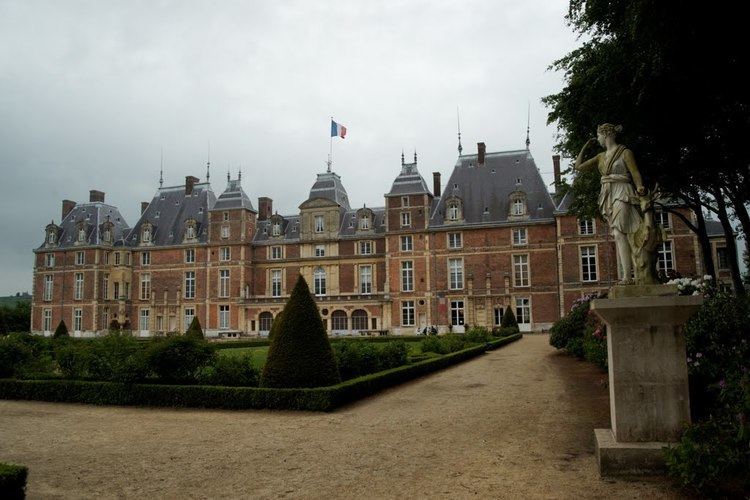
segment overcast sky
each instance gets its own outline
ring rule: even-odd
[[[547,112],[539,99],[562,88],[562,75],[547,70],[548,65],[578,44],[564,21],[568,1],[532,0],[528,1],[316,2],[25,1],[0,1],[0,207],[4,216],[0,217],[0,295],[31,290],[32,250],[43,242],[45,224],[60,220],[62,198],[88,202],[89,189],[106,191],[106,202],[117,205],[131,226],[136,223],[141,200],[151,200],[158,186],[160,152],[163,148],[165,185],[182,184],[187,174],[204,178],[209,141],[213,190],[218,194],[225,188],[227,168],[243,171],[243,186],[257,208],[258,196],[270,196],[278,213],[295,214],[325,162],[328,153],[330,115],[349,129],[346,139],[334,139],[334,171],[341,175],[353,206],[383,206],[383,195],[400,169],[401,149],[411,158],[416,147],[421,172],[431,187],[432,171],[441,171],[445,182],[456,160],[456,107],[460,108],[464,152],[475,152],[477,141],[485,141],[489,152],[524,148],[528,105],[531,111],[531,151],[546,181],[552,183],[551,165],[555,128],[546,125]]]

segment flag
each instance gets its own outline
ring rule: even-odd
[[[331,137],[337,136],[343,138],[341,139],[345,138],[345,137],[347,130],[343,125],[339,124],[332,120],[331,121]]]

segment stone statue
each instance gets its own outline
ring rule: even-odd
[[[622,268],[621,285],[631,284],[648,285],[657,283],[655,272],[655,250],[660,241],[660,233],[653,220],[653,201],[657,196],[656,191],[646,191],[632,151],[617,143],[616,136],[622,130],[622,126],[605,123],[597,127],[597,137],[590,139],[582,148],[575,162],[574,170],[583,170],[596,167],[601,175],[601,188],[598,203],[601,214],[610,227],[615,240],[618,260]],[[589,160],[582,161],[586,150],[593,142],[598,142],[605,150]],[[635,281],[630,277],[633,269],[635,270]]]

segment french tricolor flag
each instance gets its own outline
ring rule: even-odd
[[[345,138],[346,133],[347,131],[346,127],[331,120],[331,137],[333,137],[337,136],[343,138],[341,139]]]

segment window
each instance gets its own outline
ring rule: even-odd
[[[278,222],[274,222],[272,225],[272,236],[280,236],[281,234],[281,224]]]
[[[402,320],[401,322],[402,326],[415,326],[415,307],[413,299],[408,301],[402,301],[401,305],[402,313]]]
[[[156,330],[159,331],[164,331],[164,327],[163,316],[159,315],[156,318]]]
[[[322,215],[315,215],[314,218],[314,228],[315,232],[320,233],[324,232],[324,216]]]
[[[149,323],[150,309],[145,309],[140,309],[139,322],[139,329],[142,331],[149,331]]]
[[[359,229],[362,230],[366,230],[370,229],[370,216],[368,215],[364,215],[360,218],[359,225]]]
[[[101,324],[103,329],[109,329],[110,322],[109,319],[109,309],[105,307],[102,311],[101,316]]]
[[[128,265],[128,267],[131,263],[131,255],[130,253],[126,253],[125,256],[125,265]]]
[[[372,291],[372,265],[360,265],[359,268],[360,292],[362,294],[370,294]]]
[[[54,244],[56,240],[56,234],[54,230],[50,230],[48,233],[47,242],[50,244]]]
[[[331,324],[332,330],[344,331],[348,330],[348,320],[347,316],[345,312],[340,310],[332,312],[331,319]]]
[[[119,252],[115,252],[115,265],[118,266],[121,264],[121,255]]]
[[[108,252],[103,252],[103,264],[108,265],[109,263],[109,257],[110,253]]]
[[[494,310],[494,326],[498,326],[498,327],[502,325],[502,319],[504,315],[504,309],[501,307],[495,307]]]
[[[78,234],[77,241],[81,243],[85,242],[86,240],[86,229],[82,224],[78,229]]]
[[[108,290],[109,288],[109,275],[110,274],[107,273],[103,274],[102,285],[102,297],[104,300],[108,300],[109,296]]]
[[[185,252],[185,263],[194,263],[195,261],[195,249],[186,249]]]
[[[726,247],[716,247],[717,261],[717,270],[725,270],[729,269],[728,255]]]
[[[45,253],[45,263],[46,267],[50,268],[54,267],[55,263],[55,254],[51,253],[47,253],[46,255]]]
[[[514,246],[526,245],[528,243],[527,228],[514,228],[512,231],[512,241]]]
[[[114,282],[114,298],[115,300],[119,300],[120,298],[120,283],[118,282]]]
[[[316,257],[321,257],[325,256],[325,245],[315,245],[314,253]]]
[[[368,326],[367,316],[367,312],[361,309],[357,309],[352,312],[351,321],[352,319],[352,330],[367,330]]]
[[[276,270],[271,270],[271,297],[280,297],[282,293],[282,270],[278,269],[274,269]]]
[[[140,279],[140,300],[150,300],[151,296],[151,281],[149,272],[144,274],[141,274]]]
[[[530,324],[530,298],[526,297],[518,297],[515,299],[516,309],[516,313],[515,313],[518,324]]]
[[[142,230],[141,242],[144,243],[150,243],[151,241],[151,237],[152,233],[150,225],[144,225],[143,229]]]
[[[654,216],[655,222],[659,224],[666,230],[671,229],[671,225],[670,220],[669,213],[664,211],[655,211]]]
[[[231,253],[230,252],[230,247],[221,247],[220,250],[220,260],[223,261],[229,261]]]
[[[83,299],[83,292],[84,280],[83,273],[75,273],[74,295],[74,299],[79,300]]]
[[[225,298],[229,296],[229,287],[230,271],[227,269],[220,269],[219,272],[219,297]]]
[[[230,237],[230,227],[227,225],[223,225],[221,228],[221,238],[223,238],[225,239]]]
[[[317,267],[314,272],[314,291],[315,295],[326,295],[326,275],[325,270],[321,267]]]
[[[412,251],[413,249],[413,237],[410,235],[404,235],[406,236],[401,236],[400,240],[401,242],[401,251]]]
[[[450,221],[456,221],[461,219],[461,204],[456,198],[448,203],[447,208],[447,219]]]
[[[449,275],[449,289],[454,290],[463,289],[464,285],[463,274],[463,259],[448,259]]]
[[[401,215],[401,226],[411,226],[411,216],[410,212],[402,212]]]
[[[451,324],[454,326],[460,326],[464,325],[464,300],[453,300],[450,302],[451,314]]]
[[[580,246],[581,272],[582,281],[589,282],[597,281],[596,246]]]
[[[517,198],[512,201],[512,215],[518,216],[523,215],[524,215],[525,211],[525,204],[523,199],[521,198]]]
[[[229,329],[229,305],[219,305],[219,329]]]
[[[196,237],[196,227],[191,224],[186,227],[186,239],[195,239]]]
[[[52,275],[44,275],[44,295],[43,297],[45,301],[51,301],[53,294],[53,279],[54,279]]]
[[[185,283],[184,294],[186,299],[194,299],[196,294],[196,286],[195,271],[189,271],[185,273]]]
[[[150,265],[151,261],[150,256],[150,252],[146,251],[147,252],[141,252],[141,265],[144,266]]]
[[[451,249],[455,249],[462,248],[462,233],[448,233],[448,247]]]
[[[271,259],[273,260],[277,260],[282,258],[282,247],[280,246],[275,246],[271,247]]]
[[[401,206],[404,207],[409,207],[410,205],[410,201],[408,196],[402,196],[401,199]]]
[[[583,218],[578,220],[578,229],[580,235],[593,235],[595,231],[594,230],[594,223],[592,219],[588,218]]]
[[[262,312],[259,316],[259,330],[262,332],[269,332],[272,326],[273,321],[273,317],[272,313],[265,311],[267,312]]]
[[[191,307],[189,308],[185,308],[184,311],[184,328],[182,328],[186,331],[189,327],[193,320],[195,316],[195,309]]]
[[[519,287],[524,287],[529,286],[529,272],[528,255],[513,255],[514,273],[514,286]]]
[[[77,251],[79,252],[76,252],[76,265],[84,265],[85,263],[85,252],[81,251]]]
[[[229,212],[223,212],[223,221],[229,221]]]
[[[52,313],[51,309],[44,309],[43,314],[43,332],[47,332],[51,331],[52,317]]]
[[[402,291],[407,292],[413,291],[413,261],[402,261],[401,266],[401,273]]]
[[[657,271],[661,271],[665,272],[665,273],[674,269],[674,260],[671,241],[666,241],[657,246]]]
[[[82,309],[75,309],[74,311],[74,315],[73,328],[75,332],[81,332],[82,330]]]
[[[361,241],[359,244],[359,253],[362,255],[369,255],[373,253],[372,250],[373,246],[371,241]]]

